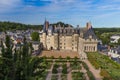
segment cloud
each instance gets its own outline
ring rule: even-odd
[[[0,8],[0,13],[5,12],[7,12],[19,5],[21,2],[21,0],[0,0],[0,6],[1,10]]]
[[[89,19],[94,19],[99,21],[98,19],[106,18],[104,17],[109,18],[111,16],[116,15],[120,12],[120,8],[119,3],[120,5],[120,0],[86,0],[0,0],[0,19],[9,20],[13,20],[29,23],[38,23],[38,25],[40,21],[44,20],[45,17],[52,21],[51,22],[63,20],[63,21],[67,22],[67,21],[71,23],[72,24],[76,24],[83,20],[84,21],[91,20]],[[10,17],[11,16],[13,17]]]
[[[95,16],[92,18],[96,19],[103,19],[108,18],[112,16],[115,16],[120,14],[120,12],[114,12],[108,13],[109,12],[101,14],[93,15]]]

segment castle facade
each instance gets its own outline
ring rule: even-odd
[[[97,50],[98,39],[97,38],[94,32],[91,24],[89,23],[87,23],[85,28],[80,28],[78,25],[76,28],[70,27],[72,26],[65,27],[60,25],[60,24],[58,25],[50,26],[48,21],[45,21],[42,32],[40,35],[40,41],[43,45],[44,49],[49,50],[63,50],[76,51],[81,54],[81,53],[86,52],[96,52]]]

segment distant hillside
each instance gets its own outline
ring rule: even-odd
[[[102,40],[103,44],[110,44],[110,36],[114,34],[119,34],[120,32],[120,28],[94,28],[95,34],[96,34],[98,38]]]
[[[94,28],[95,31],[98,31],[102,33],[105,32],[120,32],[120,28]]]
[[[42,30],[43,24],[41,25],[32,25],[19,23],[15,22],[11,22],[7,21],[3,22],[0,21],[0,31],[13,30],[25,30],[29,29]],[[59,23],[62,27],[65,26],[63,27],[68,27],[68,25],[70,25],[72,28],[72,25],[68,24],[66,24],[62,22],[56,22],[58,23],[49,24],[53,26],[55,25],[59,25]]]
[[[42,25],[29,25],[20,23],[12,22],[0,22],[0,31],[13,30],[21,30],[34,29],[38,29],[36,30],[40,29],[41,30],[42,29]]]
[[[94,28],[94,30],[97,35],[101,35],[103,33],[116,32],[120,32],[120,28]]]
[[[5,21],[5,22],[0,21],[0,31],[11,30],[23,30],[32,29],[41,30],[43,26],[43,24],[41,25],[42,24],[38,25],[33,25],[25,24],[14,22]],[[104,33],[105,32],[120,32],[120,28],[94,28],[95,33],[100,34]],[[70,24],[67,24],[63,22],[59,21],[59,22],[51,24],[50,25],[54,26],[55,25],[59,25],[59,23],[62,27],[65,26],[63,27],[68,27],[70,25],[72,27],[74,27]]]

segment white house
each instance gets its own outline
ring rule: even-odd
[[[116,35],[112,35],[110,38],[110,42],[113,43],[118,43],[118,41],[120,38],[120,34],[114,34]]]
[[[41,44],[37,41],[33,41],[35,42],[32,42],[32,46],[34,50],[35,52],[35,50],[39,50],[39,45]]]
[[[109,55],[112,59],[117,60],[119,59],[120,61],[120,46],[119,46],[115,48],[111,48],[109,52],[108,53],[108,57]]]

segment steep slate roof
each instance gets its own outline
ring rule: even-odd
[[[89,39],[90,34],[91,35],[93,39],[98,39],[94,32],[92,28],[88,29],[90,30],[85,31],[83,38],[85,39]]]
[[[84,40],[85,39],[89,39],[90,34],[92,37],[92,39],[98,39],[94,32],[93,27],[92,29],[92,25],[89,29],[87,28],[82,28],[76,27],[78,28],[69,27],[71,26],[65,27],[63,25],[63,27],[59,24],[58,23],[57,27],[49,26],[47,31],[46,29],[45,24],[47,22],[46,20],[43,26],[43,32],[48,33],[48,30],[51,30],[52,33],[57,33],[61,35],[65,35],[70,36],[74,34],[79,34],[79,36],[82,31],[83,35]]]

